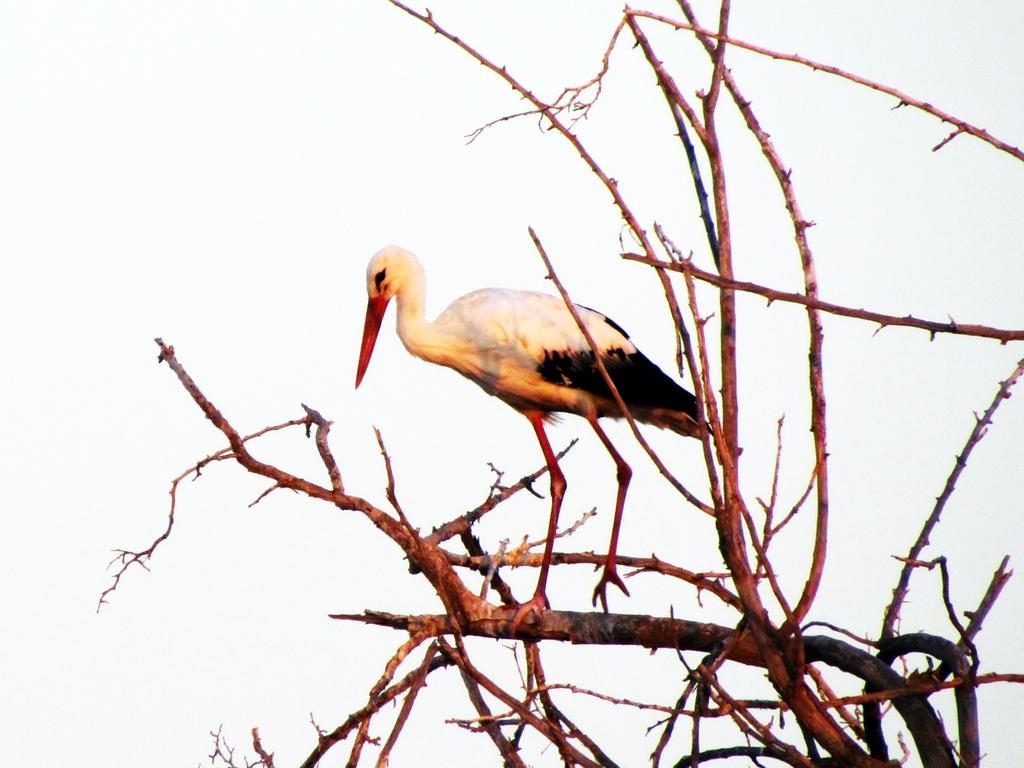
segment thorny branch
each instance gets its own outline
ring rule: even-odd
[[[438,545],[452,538],[469,532],[474,524],[500,504],[524,489],[532,492],[534,482],[548,471],[545,465],[522,478],[511,486],[503,487],[495,487],[485,501],[477,507],[456,518],[436,527],[425,539],[431,544]],[[556,454],[556,458],[560,460],[577,444],[578,439],[573,439],[564,449]]]
[[[878,325],[878,330],[892,326],[913,328],[928,331],[933,339],[936,334],[943,333],[993,339],[1004,342],[1024,340],[1024,329],[1003,329],[977,324],[952,321],[943,322],[917,318],[910,315],[898,316],[863,309],[853,308],[809,297],[805,294],[782,291],[747,281],[729,280],[697,267],[689,260],[667,262],[633,253],[622,253],[623,258],[660,269],[683,273],[715,286],[761,295],[771,303],[777,301],[810,307],[830,314],[867,321]]]
[[[880,637],[884,639],[892,636],[904,601],[909,591],[909,584],[914,567],[913,563],[918,561],[921,552],[929,542],[929,538],[950,498],[974,448],[985,435],[997,409],[1010,395],[1012,389],[1024,372],[1024,359],[1021,359],[1008,377],[1001,382],[992,401],[980,417],[976,417],[975,423],[960,454],[956,458],[953,468],[940,494],[917,539],[908,552],[890,603],[885,612]]]
[[[695,24],[675,20],[659,14],[640,10],[627,9],[626,13],[631,17],[644,17],[681,30],[689,30],[701,37],[718,40],[736,48],[747,50],[773,59],[793,62],[814,70],[833,75],[898,99],[897,107],[909,106],[931,115],[943,122],[954,126],[955,130],[932,150],[937,150],[961,133],[967,133],[1020,160],[1024,160],[1024,151],[994,137],[986,131],[971,124],[920,99],[915,98],[894,88],[833,66],[816,62],[808,58],[793,54],[786,54],[740,40]]]
[[[146,548],[138,551],[119,549],[115,551],[115,556],[107,566],[111,569],[116,563],[118,567],[109,586],[101,592],[97,605],[97,612],[108,602],[107,598],[116,590],[127,571],[134,565],[148,570],[148,562],[154,554],[157,547],[169,538],[174,525],[178,486],[185,478],[192,476],[193,481],[200,477],[204,468],[214,462],[234,459],[235,457],[230,448],[225,448],[203,458],[173,479],[169,492],[170,499],[166,529]],[[269,433],[299,425],[310,425],[308,416],[304,419],[294,419],[277,425],[266,427],[240,439],[243,444]]]

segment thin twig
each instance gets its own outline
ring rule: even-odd
[[[657,57],[650,42],[632,14],[626,13],[625,17],[635,38],[643,51],[651,67],[655,71],[659,85],[668,104],[676,126],[677,134],[681,141],[686,155],[706,235],[715,266],[720,266],[719,245],[715,223],[708,202],[708,197],[693,144],[690,140],[686,125],[687,120],[704,144],[707,140],[707,133],[697,113],[682,94],[674,79]]]
[[[526,768],[525,764],[519,756],[515,747],[511,741],[504,736],[497,720],[493,715],[482,694],[478,683],[466,670],[460,667],[459,671],[468,696],[478,715],[479,728],[489,736],[501,755],[504,761],[505,768]]]
[[[772,526],[774,511],[777,500],[782,451],[782,432],[784,421],[784,415],[777,420],[776,437],[776,451],[773,468],[771,487],[768,502],[764,502],[758,496],[758,500],[761,505],[765,515],[761,536],[767,546],[775,532]]]
[[[259,757],[262,764],[266,768],[275,768],[273,757],[273,753],[268,753],[265,749],[260,738],[258,728],[254,727],[251,730],[252,741],[254,750]]]
[[[977,608],[972,611],[965,611],[965,615],[970,619],[965,631],[966,636],[972,639],[980,632],[983,623],[1002,590],[1013,575],[1013,571],[1007,569],[1009,561],[1008,554],[1002,560],[999,566],[994,573],[989,585]]]
[[[677,720],[685,708],[686,702],[697,686],[692,676],[686,683],[675,704],[675,711],[662,721],[664,725],[656,746],[651,755],[652,768],[660,768],[661,758],[673,734]],[[682,653],[678,655],[682,660]]]
[[[805,669],[817,688],[820,698],[826,701],[836,699],[836,695],[821,671],[814,664],[807,664]],[[863,728],[856,714],[852,712],[844,705],[836,705],[839,716],[847,726],[862,742],[865,738]]]
[[[961,133],[967,133],[1020,160],[1024,160],[1024,151],[994,137],[986,131],[934,106],[928,102],[913,97],[896,89],[827,64],[820,63],[799,55],[782,53],[734,38],[692,23],[686,23],[647,11],[627,9],[626,13],[632,16],[648,18],[681,30],[690,30],[701,36],[726,42],[732,46],[774,59],[796,63],[816,71],[827,73],[898,99],[898,107],[909,106],[931,115],[944,122],[954,126],[956,130],[942,142],[932,149],[937,150]]]
[[[637,701],[626,697],[617,697],[572,684],[562,683],[547,683],[537,687],[532,692],[563,690],[596,699],[616,705],[625,706],[641,710],[647,710],[663,712],[669,714],[676,714],[693,715],[695,712],[658,704]],[[784,706],[776,700],[759,699],[757,700],[742,700],[741,703],[752,709],[777,710]],[[719,711],[704,712],[704,716],[715,717],[729,716],[729,712],[724,709]]]
[[[411,532],[413,529],[406,516],[397,498],[395,484],[395,478],[392,468],[390,456],[384,443],[382,435],[379,429],[374,427],[374,433],[380,450],[386,473],[386,478],[387,482],[385,490],[386,497],[401,521]]]
[[[693,585],[699,591],[709,591],[729,606],[740,607],[739,599],[721,584],[721,580],[728,579],[730,575],[726,572],[693,572],[663,560],[654,555],[650,557],[639,557],[620,555],[617,560],[621,567],[635,569],[636,573],[655,573],[677,579]],[[543,560],[542,554],[507,552],[499,558],[498,554],[476,556],[444,551],[451,565],[482,571],[492,566],[541,567]],[[582,564],[596,566],[602,565],[606,558],[606,554],[589,552],[552,552],[551,565],[561,565]]]
[[[209,455],[197,462],[172,480],[169,492],[170,500],[168,512],[167,524],[163,532],[145,549],[137,551],[119,549],[114,551],[115,556],[108,564],[108,569],[119,563],[110,585],[100,593],[97,605],[97,612],[108,602],[107,598],[117,589],[122,578],[131,566],[136,565],[148,571],[147,562],[151,559],[159,545],[169,538],[175,522],[175,518],[178,486],[186,477],[192,475],[194,480],[201,476],[203,468],[216,461],[232,460],[236,458],[230,446]],[[265,427],[255,432],[240,438],[241,442],[245,443],[272,432],[308,423],[308,417],[304,419],[295,419],[276,425]]]
[[[439,650],[436,642],[429,646],[411,681],[409,688],[390,734],[380,752],[377,762],[377,768],[387,768],[390,754],[408,718],[420,690],[424,685],[432,663]]]
[[[598,764],[586,757],[570,743],[565,733],[548,720],[537,716],[474,666],[466,654],[460,637],[455,636],[456,647],[449,645],[440,637],[437,641],[444,651],[452,660],[484,689],[501,701],[518,715],[526,723],[554,744],[566,760],[571,760],[586,768],[599,768]]]
[[[770,534],[772,538],[787,525],[799,512],[809,497],[814,487],[816,480],[816,474],[812,468],[809,474],[808,482],[803,492],[780,522],[771,530]]]
[[[609,768],[617,768],[617,765],[586,732],[569,719],[560,708],[555,705],[548,688],[545,674],[540,655],[540,645],[536,643],[526,643],[526,651],[527,659],[534,676],[535,689],[544,711],[548,719],[556,723],[560,723],[564,725],[570,737],[579,740],[590,752],[602,767]]]
[[[692,279],[686,278],[687,302],[689,314],[693,321],[696,344],[691,344],[688,332],[683,324],[672,287],[664,270],[658,270],[658,275],[662,278],[678,334],[683,342],[683,349],[693,385],[699,419],[704,426],[704,435],[701,441],[706,473],[715,513],[724,507],[721,478],[715,460],[716,454],[723,467],[731,462],[731,455],[727,452],[719,404],[715,397],[704,329],[707,318],[703,317],[697,304],[696,293]],[[655,233],[670,259],[674,256],[681,257],[681,253],[659,224],[655,224]]]
[[[873,702],[883,702],[956,688],[965,685],[968,681],[963,678],[954,678],[947,680],[939,680],[932,677],[917,677],[907,681],[905,687],[890,689],[855,695],[839,697],[821,702],[823,706],[832,707],[855,705]],[[1024,684],[1024,674],[1012,673],[989,673],[978,675],[970,680],[971,685],[1003,683]]]
[[[937,524],[946,505],[950,498],[974,448],[985,435],[997,409],[1009,396],[1013,387],[1024,372],[1024,359],[1021,359],[1008,377],[1001,382],[992,401],[981,416],[975,418],[975,424],[970,433],[939,496],[918,537],[910,549],[896,586],[893,591],[893,597],[885,612],[880,637],[885,639],[893,636],[895,625],[908,592],[910,579],[913,571],[912,561],[917,561],[921,552],[928,543],[931,532]]]
[[[1002,329],[984,325],[954,321],[942,322],[913,317],[912,315],[896,316],[875,311],[848,307],[798,293],[782,291],[751,282],[725,278],[700,269],[688,261],[669,263],[640,254],[624,253],[623,258],[657,268],[689,274],[701,281],[720,287],[761,295],[771,302],[778,301],[810,307],[827,313],[877,323],[881,329],[891,326],[915,328],[929,332],[932,336],[941,333],[996,339],[1003,342],[1024,340],[1024,329]]]
[[[302,408],[306,411],[308,419],[307,426],[307,438],[309,434],[311,425],[316,425],[315,443],[322,460],[327,469],[332,489],[338,493],[344,493],[344,487],[339,468],[329,447],[328,437],[332,422],[327,420],[316,410],[302,403]]]
[[[313,768],[335,744],[345,739],[353,730],[360,728],[382,708],[408,690],[420,676],[422,669],[418,667],[396,683],[384,689],[380,689],[380,680],[373,688],[367,704],[349,716],[345,721],[332,731],[320,735],[317,746],[300,766],[300,768]],[[406,642],[390,661],[381,680],[389,679],[394,667],[396,658],[402,653],[402,658],[424,639],[425,637],[413,638]],[[428,673],[449,665],[451,661],[444,657],[433,659],[428,669]]]
[[[545,465],[532,473],[522,478],[516,483],[491,493],[481,505],[435,528],[424,540],[428,545],[435,545],[440,544],[449,539],[469,531],[472,525],[500,504],[522,490],[533,492],[532,485],[540,477],[548,471]],[[566,447],[556,454],[556,458],[560,460],[578,443],[578,438],[573,438]]]
[[[780,740],[770,727],[758,720],[742,702],[731,696],[714,675],[702,664],[696,668],[701,677],[708,685],[708,690],[712,697],[721,708],[728,710],[733,720],[744,734],[769,748],[778,750],[786,756],[786,761],[804,768],[814,768],[813,762],[806,756],[800,753],[792,746]]]

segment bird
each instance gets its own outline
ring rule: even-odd
[[[601,417],[620,418],[624,415],[596,365],[595,350],[633,419],[686,436],[699,437],[702,433],[695,397],[656,366],[636,348],[625,331],[607,316],[588,307],[573,305],[595,344],[592,348],[562,298],[539,292],[493,288],[475,290],[455,300],[433,322],[425,319],[426,282],[424,269],[414,253],[392,244],[378,251],[370,260],[366,271],[367,306],[355,380],[357,389],[366,373],[387,307],[393,298],[397,306],[396,332],[408,352],[424,361],[449,367],[518,411],[528,420],[541,447],[550,479],[551,508],[539,577],[532,599],[519,605],[511,623],[513,635],[527,615],[538,615],[550,607],[546,587],[560,509],[567,484],[544,427],[564,412],[585,418],[616,465],[618,487],[609,548],[592,602],[607,611],[606,587],[611,584],[630,594],[617,572],[617,544],[626,494],[632,472],[599,423]]]

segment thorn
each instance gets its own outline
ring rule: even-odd
[[[524,486],[527,491],[539,499],[544,499],[545,497],[533,488],[533,480],[528,478],[529,477],[525,477],[521,480],[524,482]]]

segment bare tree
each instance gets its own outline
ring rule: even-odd
[[[968,460],[1024,371],[1024,358],[998,384],[977,418],[916,541],[908,549],[889,604],[881,607],[878,632],[869,638],[837,625],[808,620],[826,570],[830,503],[827,399],[823,361],[823,314],[848,317],[881,329],[897,326],[923,331],[922,341],[946,333],[1006,344],[1024,341],[1024,330],[904,316],[838,304],[821,298],[804,214],[787,165],[725,62],[732,47],[810,68],[896,99],[899,105],[932,116],[951,130],[935,151],[957,139],[981,141],[1021,162],[1024,152],[917,98],[835,67],[734,39],[729,34],[730,3],[724,0],[714,24],[699,21],[688,0],[680,0],[678,19],[626,8],[615,27],[594,77],[547,100],[427,12],[392,3],[484,66],[522,98],[527,108],[484,125],[470,139],[508,119],[533,119],[562,137],[605,188],[625,226],[622,258],[654,269],[677,332],[679,365],[693,383],[703,424],[701,488],[690,487],[671,474],[625,412],[633,434],[677,491],[687,513],[713,518],[723,565],[722,573],[700,573],[658,558],[620,556],[620,565],[658,576],[668,590],[688,589],[719,601],[734,617],[727,625],[664,616],[546,611],[511,634],[511,622],[519,603],[501,574],[506,566],[539,567],[536,541],[514,550],[487,551],[473,526],[541,476],[540,470],[508,486],[498,477],[485,503],[423,534],[403,514],[384,441],[377,435],[388,476],[388,511],[346,491],[329,439],[331,422],[309,406],[301,417],[244,436],[233,427],[190,375],[173,347],[158,338],[159,353],[206,418],[226,437],[227,447],[202,459],[172,482],[169,520],[165,532],[143,551],[117,551],[113,583],[100,599],[102,605],[132,565],[145,565],[173,529],[177,484],[213,462],[231,461],[272,482],[266,493],[282,487],[364,517],[397,546],[394,568],[408,564],[434,590],[444,610],[434,615],[409,615],[398,605],[334,619],[387,626],[396,630],[395,650],[362,706],[329,730],[318,727],[305,767],[347,744],[349,766],[372,760],[385,766],[428,678],[446,668],[458,673],[477,718],[460,724],[490,740],[505,766],[526,765],[518,746],[526,728],[550,742],[565,765],[614,766],[599,734],[577,727],[569,713],[573,701],[586,698],[656,713],[653,765],[691,766],[731,757],[757,763],[766,757],[790,765],[881,766],[915,754],[924,766],[978,766],[983,755],[976,694],[982,685],[1024,682],[1024,675],[985,671],[974,639],[1011,574],[1007,557],[998,565],[982,598],[968,613],[953,606],[946,558],[924,552]],[[738,295],[746,293],[802,307],[807,319],[807,404],[813,460],[802,496],[786,509],[776,493],[783,450],[780,425],[772,491],[766,500],[750,498],[741,485]],[[614,50],[631,46],[643,56],[664,98],[666,126],[673,126],[688,165],[707,240],[702,247],[714,269],[698,267],[691,252],[674,241],[670,226],[648,220],[619,189],[613,170],[600,164],[575,129],[601,95]],[[718,118],[727,108],[737,111],[776,179],[803,279],[802,291],[788,291],[740,279],[735,268],[729,194]],[[634,701],[547,677],[538,641],[674,650],[684,671],[682,689],[667,690],[661,702]],[[307,479],[258,459],[253,446],[263,434],[297,427],[313,438],[327,481]],[[949,625],[903,634],[898,619],[919,571],[937,571]],[[777,537],[799,515],[812,515],[814,533],[799,590],[784,589],[773,561]],[[666,29],[675,30],[707,54],[711,75],[698,89],[663,63],[653,38]],[[501,676],[478,661],[466,639],[474,636],[521,641],[522,678],[518,688],[497,682]],[[401,702],[385,740],[372,740],[370,726],[385,706]],[[556,551],[553,564],[603,563],[604,554]],[[770,684],[770,696],[748,678],[731,674],[736,667],[760,668]],[[539,235],[529,230],[550,277],[569,301]],[[217,731],[211,761],[239,764]],[[935,699],[951,695],[956,722],[945,723],[936,712]],[[254,766],[275,764],[253,729]],[[884,719],[898,720],[911,742],[895,744]],[[711,723],[731,722],[731,736],[705,737]],[[702,285],[715,288],[715,306],[706,306]],[[927,657],[927,667],[915,666],[910,657]]]

